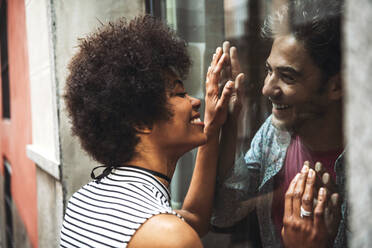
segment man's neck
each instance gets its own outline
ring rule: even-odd
[[[310,121],[302,126],[300,130],[298,130],[298,134],[302,142],[306,147],[312,151],[330,151],[344,148],[343,135],[343,129],[342,120],[343,122],[342,114],[342,110],[339,108],[328,113],[330,114],[326,114],[325,117],[317,120]]]

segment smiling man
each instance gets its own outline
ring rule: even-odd
[[[346,203],[344,195],[345,182],[344,167],[344,149],[342,119],[342,110],[341,47],[340,43],[342,2],[334,0],[293,0],[266,19],[262,32],[265,37],[273,40],[271,51],[265,65],[267,72],[262,92],[272,103],[272,114],[264,123],[256,134],[247,153],[234,162],[235,145],[237,129],[236,115],[232,114],[223,129],[221,145],[224,153],[220,155],[220,162],[217,197],[215,207],[215,214],[212,220],[214,225],[222,227],[231,226],[256,208],[260,229],[261,239],[263,247],[311,247],[315,244],[319,247],[346,247]],[[310,167],[321,161],[324,181],[328,189],[317,194],[319,189],[314,180],[315,170]],[[224,49],[230,56],[233,78],[239,68],[236,56],[236,49]],[[312,205],[317,196],[322,201],[330,199],[327,204]],[[330,182],[335,182],[335,187],[331,189]],[[339,206],[342,202],[341,221]],[[298,178],[294,179],[299,172]]]

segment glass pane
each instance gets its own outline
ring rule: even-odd
[[[273,193],[276,197],[266,199],[264,203],[269,207],[273,203],[273,213],[270,208],[265,214],[273,217],[262,220],[263,214],[258,206],[247,218],[228,228],[214,228],[217,232],[232,233],[230,245],[261,247],[258,224],[272,228],[263,231],[276,233],[277,242],[280,242],[280,221],[283,215],[280,211],[284,210],[284,195],[287,187],[283,180],[288,166],[297,173],[301,170],[304,161],[299,162],[294,166],[288,165],[285,159],[295,141],[302,142],[306,137],[304,130],[311,127],[311,123],[318,126],[317,121],[328,123],[322,113],[331,109],[329,104],[320,104],[319,100],[325,97],[322,85],[327,85],[331,77],[336,75],[340,70],[341,53],[339,48],[340,40],[338,34],[340,14],[339,6],[341,1],[332,1],[328,4],[319,1],[253,0],[225,0],[221,1],[203,0],[166,0],[167,21],[177,30],[178,35],[188,42],[193,64],[189,77],[185,84],[188,91],[193,96],[204,99],[204,83],[206,72],[216,48],[222,45],[226,39],[237,48],[241,71],[245,74],[243,106],[238,122],[240,126],[237,137],[236,162],[240,155],[249,155],[252,139],[266,120],[273,127],[286,133],[283,137],[276,134],[275,139],[264,149],[268,153],[258,161],[273,159],[273,163],[259,166],[271,166],[271,172],[265,172],[261,167],[257,168],[256,177],[250,181],[258,180],[255,186],[250,185],[251,189],[260,193],[266,190],[264,194]],[[171,187],[173,199],[176,208],[180,206],[186,193],[192,170],[190,166],[195,160],[195,151],[185,155],[179,162]],[[341,141],[325,151],[332,151],[332,159],[306,154],[323,149],[317,145],[305,153],[312,166],[318,161],[323,162],[326,172],[334,175],[335,162],[344,149]],[[283,126],[280,117],[287,115],[283,112],[292,107],[291,102],[296,110],[295,122]],[[311,82],[306,78],[297,77],[294,84],[292,76],[284,72],[289,68],[308,75],[318,75],[317,79],[313,78]],[[284,54],[278,48],[284,48],[279,38],[287,41],[288,46],[291,37],[299,51],[293,47]],[[269,24],[273,21],[272,33],[265,37],[264,21]],[[271,73],[275,73],[275,87],[262,87],[272,83]],[[282,155],[275,153],[279,145],[284,142]],[[334,138],[342,141],[343,134],[341,128]],[[310,98],[319,104],[306,102],[301,96]],[[341,113],[342,106],[339,99],[334,102]],[[335,128],[342,126],[342,121],[334,121]],[[336,34],[330,34],[329,29],[330,25],[334,27]],[[312,86],[308,89],[304,83],[309,82]],[[310,131],[313,137],[319,133]],[[292,56],[289,64],[287,55]],[[311,87],[320,88],[313,92]],[[255,165],[245,164],[254,169]],[[284,97],[279,96],[276,92],[280,92]],[[247,179],[242,185],[249,184]],[[276,164],[274,158],[281,161]],[[275,193],[281,189],[283,193]],[[308,72],[312,67],[314,71]],[[291,174],[290,180],[295,176]],[[299,64],[303,65],[301,70]],[[253,173],[247,175],[252,177]],[[303,93],[299,88],[304,89]]]

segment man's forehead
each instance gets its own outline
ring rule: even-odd
[[[280,36],[274,39],[270,54],[267,61],[271,66],[278,67],[288,67],[292,68],[297,71],[301,71],[304,67],[311,66],[315,65],[311,59],[302,42],[297,40],[291,35],[287,35],[283,36]]]

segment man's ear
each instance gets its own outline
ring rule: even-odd
[[[135,129],[137,133],[144,134],[150,134],[152,132],[152,128],[145,125],[141,126],[135,126],[134,129]]]
[[[338,100],[342,98],[343,96],[343,90],[341,73],[339,72],[331,77],[329,80],[328,85],[328,96],[330,100]]]

